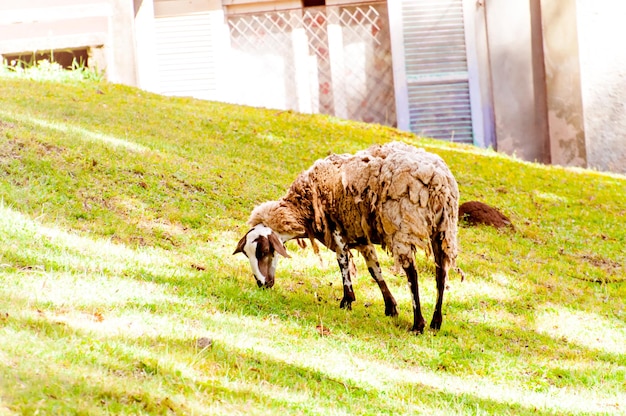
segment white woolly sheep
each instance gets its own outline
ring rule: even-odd
[[[239,242],[233,254],[241,252],[248,256],[258,287],[273,287],[277,260],[276,253],[289,257],[283,245],[287,240],[309,238],[316,253],[315,238],[336,254],[343,281],[344,295],[339,307],[350,309],[355,297],[352,285],[352,278],[355,272],[350,249],[356,249],[363,255],[370,274],[379,286],[385,303],[385,315],[397,316],[396,302],[383,279],[374,244],[380,245],[390,253],[406,273],[413,301],[414,321],[412,331],[423,333],[425,322],[421,312],[418,285],[418,275],[415,264],[415,251],[420,248],[432,253],[436,266],[437,301],[430,327],[436,330],[441,328],[443,295],[449,268],[454,266],[457,254],[458,188],[455,178],[439,156],[400,142],[394,142],[383,145],[376,145],[352,155],[332,155],[318,161],[297,177],[285,195],[277,201],[264,202],[252,211],[248,223],[252,227]]]

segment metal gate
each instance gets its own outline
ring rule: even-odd
[[[230,75],[229,89],[232,102],[251,105],[327,114],[354,120],[391,125],[395,125],[396,121],[389,25],[386,1],[356,5],[315,7],[302,9],[227,16],[231,45],[231,54],[228,71]]]
[[[408,97],[410,130],[420,135],[458,142],[473,143],[473,135],[469,80],[464,22],[463,0],[402,0],[404,55]]]

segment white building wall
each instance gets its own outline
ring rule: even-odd
[[[626,174],[626,49],[624,45],[626,38],[626,2],[611,0],[577,0],[577,11],[582,90],[584,111],[584,122],[586,139],[588,167]]]

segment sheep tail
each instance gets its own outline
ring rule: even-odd
[[[462,283],[465,279],[465,274],[462,269],[458,266],[455,266],[454,269],[461,277],[461,278]]]

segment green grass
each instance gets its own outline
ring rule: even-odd
[[[626,414],[626,179],[620,176],[527,163],[489,151],[423,139],[388,128],[335,119],[181,98],[165,98],[132,88],[91,81],[55,82],[0,76],[0,414],[320,414],[476,414]],[[460,185],[462,201],[477,199],[500,208],[515,222],[516,231],[498,231],[488,227],[460,228],[460,265],[467,278],[452,274],[444,306],[444,323],[441,332],[412,336],[410,302],[404,276],[392,274],[392,261],[381,251],[385,277],[399,304],[399,318],[387,319],[379,291],[358,259],[357,300],[351,312],[338,309],[341,282],[333,255],[323,250],[322,262],[309,250],[288,242],[292,259],[281,259],[274,289],[258,290],[244,257],[230,255],[246,230],[245,221],[254,204],[281,196],[298,173],[329,152],[351,152],[389,140],[403,140],[440,154],[449,164]],[[430,316],[435,296],[432,261],[418,253],[423,309]],[[324,325],[331,333],[321,337],[316,326]]]

